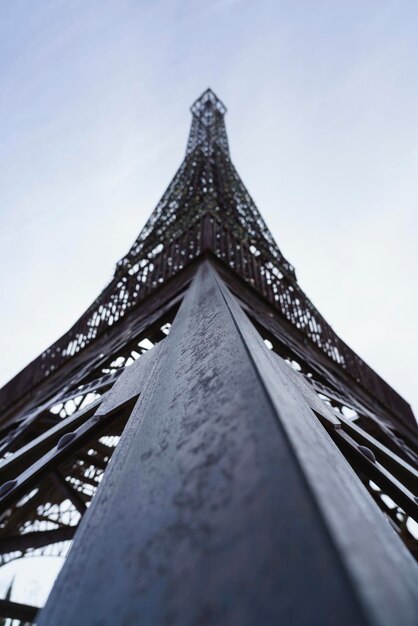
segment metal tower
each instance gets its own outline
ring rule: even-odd
[[[37,619],[38,626],[108,626],[141,624],[149,626],[361,625],[410,626],[418,624],[418,532],[418,431],[410,406],[337,336],[300,288],[293,268],[281,253],[231,161],[224,119],[226,108],[210,89],[192,105],[192,124],[184,161],[132,248],[117,265],[113,279],[72,328],[0,390],[0,515],[0,563],[31,555],[60,553],[73,544],[48,600]],[[1,600],[0,615],[34,621],[37,608]]]

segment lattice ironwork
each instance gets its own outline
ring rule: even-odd
[[[20,557],[66,553],[82,515],[87,511],[140,391],[110,409],[106,407],[126,369],[156,346],[154,354],[163,346],[179,307],[198,268],[210,261],[227,287],[233,292],[276,359],[283,360],[294,370],[288,377],[351,466],[410,551],[418,558],[418,440],[414,418],[408,404],[336,335],[301,289],[291,264],[284,258],[231,162],[224,119],[226,108],[210,89],[192,105],[192,126],[183,163],[131,249],[118,264],[111,282],[72,328],[0,391],[0,566]],[[25,607],[9,605],[7,615],[18,614]],[[149,368],[143,365],[141,377],[146,378]]]
[[[150,293],[206,251],[211,251],[267,298],[296,329],[350,375],[355,382],[381,401],[383,405],[411,420],[410,406],[339,338],[309,300],[297,283],[293,267],[282,255],[231,161],[224,121],[225,107],[211,90],[207,90],[192,106],[193,119],[185,158],[176,175],[139,236],[128,253],[117,265],[114,278],[111,282],[71,329],[37,358],[0,391],[0,409],[5,409],[46,377],[52,374],[112,326],[118,322]]]
[[[93,360],[81,379],[69,378],[66,389],[60,390],[46,402],[21,413],[9,426],[0,430],[0,504],[0,566],[18,558],[43,555],[61,555],[66,553],[70,541],[98,486],[129,415],[129,410],[102,422],[98,431],[95,414],[124,370],[148,352],[168,335],[171,325],[169,318],[162,318],[154,328],[124,343],[122,348],[114,349],[97,363]],[[65,442],[72,443],[71,437],[76,432],[82,437],[74,450],[66,451]]]

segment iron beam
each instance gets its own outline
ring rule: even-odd
[[[279,366],[248,319],[207,262],[200,267],[170,331],[141,386],[141,394],[98,491],[80,525],[72,549],[39,620],[39,626],[81,626],[141,623],[153,626],[167,624],[178,626],[237,624],[241,626],[289,624],[304,626],[352,625],[415,626],[418,613],[418,572],[415,564],[328,435],[288,373],[288,365]],[[127,397],[122,394],[125,372],[110,393],[112,408]],[[135,363],[129,372],[131,388],[135,381]]]

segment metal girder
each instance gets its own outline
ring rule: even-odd
[[[13,602],[8,600],[0,599],[0,617],[5,617],[9,618],[13,620],[20,620],[20,623],[33,622],[36,618],[39,608],[29,605]]]
[[[372,452],[372,457],[369,454],[369,461],[376,465],[376,460],[381,463],[379,471],[386,476],[392,487],[400,490],[408,503],[408,507],[415,512],[414,518],[418,519],[418,503],[414,496],[418,491],[418,471],[413,467],[361,428],[338,412],[338,413],[321,400],[315,391],[317,386],[314,382],[291,370],[288,375],[297,386],[313,411],[318,415],[334,439],[343,439],[347,443],[352,442],[351,447],[355,448],[354,453],[356,457],[359,450],[363,446]],[[361,458],[366,462],[367,458],[362,454]],[[279,357],[279,362],[283,361]],[[374,461],[370,460],[374,456]],[[273,354],[274,359],[277,356]]]
[[[52,468],[56,468],[58,464],[83,445],[91,438],[105,429],[108,424],[119,417],[121,413],[125,411],[129,412],[135,399],[119,406],[116,410],[100,414],[96,411],[84,418],[82,422],[78,421],[76,430],[69,431],[70,426],[66,420],[54,434],[56,436],[59,432],[60,436],[55,446],[15,477],[0,486],[0,507],[5,508],[27,492],[43,474]],[[69,418],[69,421],[74,429],[74,421]]]
[[[66,496],[74,505],[81,515],[84,515],[87,509],[86,504],[79,491],[74,488],[57,469],[52,472],[53,479],[55,480],[58,486]]]
[[[57,444],[61,437],[77,429],[84,423],[92,417],[97,409],[106,396],[102,396],[83,409],[81,409],[68,418],[64,419],[41,435],[24,446],[0,464],[0,498],[1,496],[1,485],[10,480],[14,479],[18,473],[22,472],[29,467],[44,454]]]
[[[343,429],[359,444],[367,446],[372,449],[375,456],[399,481],[413,493],[418,493],[418,474],[417,470],[387,448],[354,423],[342,417],[339,417]]]
[[[77,368],[67,366],[71,363],[92,364],[88,356],[90,347],[102,343],[108,352],[111,335],[126,342],[125,332],[135,318],[138,303],[144,304],[151,293],[168,285],[169,281],[198,260],[209,251],[272,306],[299,341],[322,354],[329,368],[335,368],[350,379],[350,385],[379,403],[394,415],[394,421],[416,431],[416,424],[409,404],[340,339],[314,306],[298,284],[293,266],[285,259],[238,174],[230,158],[224,120],[226,109],[211,90],[207,90],[192,106],[193,120],[185,159],[142,231],[127,254],[118,262],[113,279],[71,329],[0,390],[0,411],[13,411],[31,391],[42,398],[50,380],[68,382],[68,371],[72,376]]]
[[[41,619],[48,625],[136,623],[186,625],[295,623],[299,626],[346,624],[381,626],[414,624],[417,613],[417,569],[372,499],[376,501],[413,554],[418,554],[408,515],[418,521],[417,485],[418,431],[410,406],[337,336],[300,288],[292,265],[284,258],[231,162],[224,120],[226,108],[210,89],[192,105],[193,120],[185,160],[130,251],[117,265],[113,279],[72,328],[0,390],[0,453],[6,460],[0,465],[1,549],[21,551],[43,547],[75,532],[75,526],[33,532],[41,521],[74,524],[86,512],[72,552]],[[106,466],[127,416],[134,409],[110,469]],[[137,345],[145,336],[157,346],[126,369],[144,349]],[[82,397],[92,392],[105,394],[83,410]],[[163,325],[172,321],[187,289],[187,293],[168,339]],[[344,418],[347,408],[354,412],[356,423]],[[105,468],[106,472],[95,499],[91,500]],[[59,416],[52,413],[72,399]],[[271,344],[268,351],[257,331]],[[296,374],[282,358],[304,374]]]
[[[311,626],[344,625],[415,626],[418,613],[418,569],[412,559],[324,429],[286,364],[268,350],[259,335],[209,263],[202,264],[185,298],[170,333],[147,371],[140,374],[141,401],[136,404],[108,470],[76,534],[73,547],[38,622],[39,626],[81,626],[141,623],[153,626],[169,623],[173,626],[217,625],[292,624]],[[107,399],[113,408],[130,396],[135,386],[136,363],[119,380]],[[328,422],[338,428],[333,415]]]
[[[0,537],[0,552],[5,553],[17,551],[22,552],[28,549],[35,549],[61,542],[72,540],[78,526],[63,526],[58,528],[49,530],[28,532],[19,535]]]
[[[55,512],[51,518],[40,514],[39,507],[43,505],[58,506],[67,499],[71,501],[77,511],[83,515],[98,485],[97,468],[102,472],[106,469],[108,461],[114,450],[114,444],[105,445],[105,440],[101,441],[97,437],[113,433],[119,435],[123,423],[118,418],[119,414],[129,414],[130,407],[137,396],[137,386],[129,392],[129,374],[125,377],[124,388],[126,410],[121,411],[121,404],[113,410],[106,394],[92,403],[87,407],[78,411],[69,417],[59,419],[59,423],[12,455],[0,467],[0,499],[2,519],[2,526],[0,536],[0,552],[4,555],[9,554],[10,545],[20,545],[23,553],[32,546],[34,550],[55,542],[55,533],[28,532],[37,520],[60,523],[60,513]],[[137,362],[137,371],[146,371],[159,349],[158,344],[154,349],[143,355]],[[19,502],[19,498],[28,496],[31,489],[37,490],[27,499]],[[72,521],[65,524],[78,523],[72,513]],[[23,534],[20,542],[18,532]],[[77,459],[82,459],[82,464],[78,463]],[[30,546],[33,538],[35,545]],[[69,532],[74,533],[75,527]]]

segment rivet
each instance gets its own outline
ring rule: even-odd
[[[59,450],[65,446],[70,442],[76,437],[76,433],[74,432],[69,432],[71,433],[67,433],[61,437],[57,444],[57,449]]]
[[[370,448],[367,447],[362,445],[358,445],[358,450],[370,461],[374,463],[376,463],[376,458],[373,452]]]
[[[0,488],[0,496],[4,496],[5,495],[10,491],[18,484],[18,479],[13,479],[15,480],[10,480],[3,484]]]

